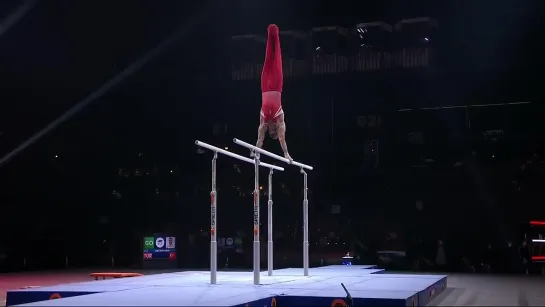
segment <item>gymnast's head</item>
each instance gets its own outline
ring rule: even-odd
[[[268,125],[268,131],[271,138],[276,140],[277,138],[278,140],[278,130],[277,123],[273,121],[269,121],[267,127]]]

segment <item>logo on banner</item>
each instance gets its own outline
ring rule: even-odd
[[[234,242],[233,238],[227,238],[226,241],[226,245],[228,246],[232,246]]]
[[[62,298],[60,294],[58,293],[54,293],[48,298],[51,300],[56,299],[60,299]]]
[[[259,191],[255,191],[254,194],[254,235],[257,235],[260,222],[259,219],[259,206],[257,202],[258,200],[259,195]]]
[[[431,288],[433,289],[430,291],[430,300],[433,298],[436,293],[436,289],[435,288]]]
[[[216,222],[216,213],[215,196],[215,192],[211,192],[211,231],[211,235],[213,235],[215,234]]]
[[[165,243],[165,240],[161,237],[160,237],[155,240],[155,244],[159,249],[164,247]]]
[[[175,249],[175,237],[166,237],[166,248],[171,249]]]
[[[332,307],[347,307],[347,306],[346,302],[342,299],[336,299],[332,301],[331,306]]]
[[[144,249],[154,249],[155,245],[154,244],[154,237],[144,237]]]

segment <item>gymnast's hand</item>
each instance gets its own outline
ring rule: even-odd
[[[259,153],[257,153],[253,150],[250,150],[250,156],[253,158],[257,157],[258,160],[260,157]]]
[[[289,153],[286,152],[284,156],[285,158],[289,160],[289,164],[292,164],[293,162],[293,160],[289,154]]]

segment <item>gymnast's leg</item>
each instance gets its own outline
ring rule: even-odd
[[[282,93],[283,82],[282,59],[279,35],[279,29],[274,23],[268,26],[268,34],[267,38],[265,59],[262,72],[261,83],[262,92],[277,91]]]

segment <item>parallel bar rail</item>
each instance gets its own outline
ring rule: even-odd
[[[235,138],[233,140],[234,143],[242,146],[245,147],[254,151],[278,160],[283,162],[289,164],[309,170],[313,170],[313,167],[305,164],[300,163],[295,161],[291,161],[288,159],[267,151],[250,144]]]
[[[242,156],[228,151],[208,144],[197,140],[195,143],[196,145],[210,150],[233,158],[253,164],[254,164],[254,160]],[[275,170],[284,171],[284,168],[266,163],[260,162],[260,166]]]

